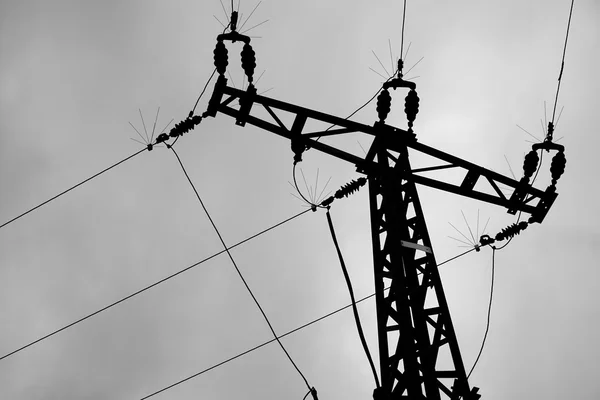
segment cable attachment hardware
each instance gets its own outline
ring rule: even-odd
[[[171,130],[169,134],[170,137],[175,138],[184,134],[195,128],[195,126],[199,124],[202,120],[202,116],[195,116],[189,117],[189,115],[186,119],[176,124]]]
[[[402,74],[404,63],[404,62],[400,57],[397,62],[397,69],[398,73],[397,75],[399,79],[402,79],[403,77],[403,72]]]
[[[230,20],[230,27],[231,31],[235,32],[237,28],[238,16],[238,12],[236,11],[232,11],[231,17]]]
[[[352,181],[344,185],[336,191],[334,196],[331,196],[323,201],[320,206],[327,207],[336,199],[340,199],[344,197],[348,197],[352,194],[358,191],[360,188],[366,184],[367,180],[364,176],[360,178]]]
[[[529,226],[529,223],[525,221],[523,221],[516,223],[512,224],[503,229],[492,238],[488,235],[482,235],[480,238],[480,246],[484,246],[492,244],[497,241],[501,241],[513,238],[514,236],[518,235]]]
[[[165,133],[161,133],[156,139],[156,143],[155,144],[157,145],[161,143],[165,142],[169,140],[169,134]]]
[[[302,154],[306,149],[306,145],[301,141],[303,140],[300,137],[296,138],[292,138],[291,141],[291,148],[294,154],[294,164],[298,164],[297,163],[302,161]]]
[[[376,109],[380,120],[379,123],[384,123],[391,109],[391,97],[388,90],[384,88],[380,93],[377,98],[377,105]]]
[[[412,126],[413,128],[413,123],[419,110],[419,98],[415,89],[411,89],[408,93],[405,99],[405,112],[407,116],[408,124],[408,128],[409,126],[408,132],[412,133],[413,131]]]

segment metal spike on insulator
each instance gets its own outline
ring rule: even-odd
[[[400,57],[397,62],[397,67],[398,73],[397,75],[399,79],[402,79],[403,77],[403,72],[402,74],[404,63],[404,62]]]
[[[545,141],[550,142],[552,142],[554,129],[554,125],[552,121],[550,121],[549,123],[548,121],[547,135]]]

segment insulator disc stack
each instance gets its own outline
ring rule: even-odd
[[[532,177],[538,167],[539,157],[536,150],[531,150],[525,157],[523,167],[524,175],[523,179],[524,179],[528,182]]]
[[[381,123],[384,123],[391,109],[391,97],[387,89],[383,89],[380,93],[377,98],[377,105],[376,109]]]
[[[183,135],[191,130],[202,121],[202,116],[192,116],[194,117],[189,117],[182,121],[176,124],[170,131],[169,135],[174,138]]]
[[[223,41],[217,41],[217,43],[214,52],[214,64],[217,70],[220,75],[224,75],[228,64],[228,51]]]
[[[412,132],[413,123],[419,110],[419,98],[416,91],[412,88],[408,93],[405,99],[405,112],[407,116],[408,122],[409,132]]]
[[[343,197],[347,197],[356,192],[367,182],[366,178],[362,177],[357,180],[353,180],[348,183],[343,185],[340,189],[336,191],[335,196],[337,199],[341,199]]]
[[[250,44],[246,43],[243,47],[241,54],[241,58],[242,66],[248,78],[248,82],[251,83],[253,82],[253,77],[254,71],[256,67],[256,60],[255,53]]]
[[[551,164],[550,170],[552,178],[551,186],[555,187],[558,180],[562,175],[564,173],[566,164],[566,159],[563,151],[559,151],[553,158]]]
[[[500,241],[508,239],[514,237],[527,228],[529,224],[525,221],[521,221],[521,222],[510,225],[499,232],[495,237],[495,241]]]
[[[358,191],[361,187],[365,185],[367,181],[367,179],[363,177],[352,181],[346,184],[342,185],[342,187],[336,191],[334,196],[331,196],[323,201],[320,205],[324,207],[329,207],[333,202],[336,198],[341,199],[344,197],[348,197],[352,194]]]

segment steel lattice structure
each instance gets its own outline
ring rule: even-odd
[[[259,95],[251,81],[256,62],[249,38],[234,30],[218,36],[215,52],[215,66],[219,74],[208,108],[203,117],[214,117],[219,113],[235,118],[237,126],[251,124],[290,140],[295,162],[300,162],[305,149],[314,149],[351,163],[368,178],[378,332],[381,386],[374,391],[374,400],[409,399],[457,399],[474,400],[479,398],[478,389],[469,385],[417,191],[417,184],[468,197],[503,207],[511,214],[530,213],[529,223],[541,223],[557,197],[555,183],[564,170],[564,147],[552,143],[552,135],[542,144],[535,145],[524,164],[524,177],[518,181],[418,142],[412,127],[419,106],[414,83],[402,80],[402,75],[385,83],[379,96],[377,109],[380,119],[371,126]],[[250,83],[246,91],[227,86],[225,74],[228,63],[225,41],[243,42],[242,65]],[[349,134],[362,133],[374,138],[369,151],[361,157],[319,141],[321,137]],[[551,168],[553,182],[545,191],[534,188],[529,181],[537,166],[537,153],[539,149],[560,151]],[[405,101],[409,130],[403,130],[384,123],[391,106],[390,87],[411,89]],[[423,168],[413,169],[409,161],[409,150],[421,153],[433,160],[434,164]],[[460,172],[454,181],[427,176],[433,172],[448,169]],[[525,225],[513,225],[495,237],[502,240],[519,232]],[[329,124],[331,128],[311,132],[305,127],[315,122]],[[500,184],[513,190],[508,198],[500,189]],[[487,183],[487,191],[480,187]],[[495,241],[488,237],[488,243]]]

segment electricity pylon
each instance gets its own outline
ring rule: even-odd
[[[400,60],[398,76],[385,83],[378,99],[379,121],[370,126],[259,95],[252,82],[255,60],[249,37],[237,33],[233,15],[231,32],[218,35],[215,53],[215,67],[219,74],[208,108],[202,117],[215,117],[218,112],[235,118],[237,126],[251,124],[290,140],[295,162],[300,162],[305,149],[314,149],[349,162],[368,178],[375,283],[381,386],[374,391],[374,399],[458,399],[475,400],[479,398],[478,388],[470,388],[432,248],[416,186],[423,185],[504,207],[511,214],[530,213],[529,223],[541,223],[557,196],[555,184],[564,170],[564,148],[548,140],[535,146],[525,159],[524,176],[520,182],[418,142],[412,127],[419,107],[415,84],[402,79]],[[250,86],[245,90],[228,87],[225,75],[228,59],[224,41],[243,42],[242,63]],[[369,134],[373,139],[370,149],[363,158],[319,141],[320,137],[357,133]],[[559,151],[552,164],[553,183],[544,191],[534,188],[529,182],[537,167],[537,149]],[[408,122],[408,131],[384,124],[392,104],[388,88],[409,88],[405,106]],[[409,149],[422,153],[443,164],[413,170],[409,160]],[[461,178],[455,182],[427,177],[425,173],[443,169],[459,170]],[[527,221],[507,228],[495,237],[497,241],[513,236],[526,227]],[[329,124],[337,128],[310,132],[304,127],[311,121]],[[514,190],[509,198],[499,188],[500,184]],[[257,108],[263,108],[270,118],[257,117]],[[483,181],[490,185],[486,192],[476,187]],[[284,114],[293,119],[290,127],[284,123]],[[482,236],[482,244],[493,242],[492,238]],[[239,108],[233,108],[234,100],[239,100]]]

